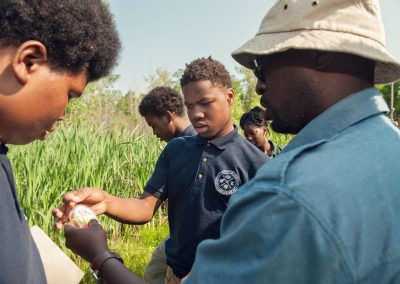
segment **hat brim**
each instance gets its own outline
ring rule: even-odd
[[[376,61],[374,80],[375,84],[384,84],[393,82],[400,79],[400,63],[389,54],[383,45],[374,40],[354,34],[342,32],[322,30],[298,30],[298,31],[264,34],[258,34],[232,53],[232,57],[239,63],[248,68],[254,68],[254,60],[256,57],[263,56],[285,51],[289,49],[316,50],[338,52],[353,54]]]

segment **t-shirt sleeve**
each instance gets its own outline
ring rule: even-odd
[[[344,283],[343,274],[345,265],[340,262],[340,252],[311,214],[305,210],[290,198],[270,192],[251,190],[253,191],[237,199],[228,208],[223,218],[221,228],[221,238],[217,240],[206,240],[199,245],[192,271],[184,284],[195,283],[325,283]]]
[[[167,186],[169,169],[168,154],[168,146],[162,152],[157,160],[155,168],[152,175],[145,186],[144,191],[149,193],[158,198],[165,201],[168,197],[168,188]]]

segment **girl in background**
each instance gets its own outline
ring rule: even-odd
[[[258,106],[251,109],[250,111],[243,114],[240,120],[240,127],[243,129],[245,138],[263,152],[271,158],[275,157],[281,150],[281,148],[270,140],[268,138],[269,131],[268,128],[268,124],[264,117],[264,110]]]

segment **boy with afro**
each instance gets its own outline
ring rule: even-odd
[[[154,172],[145,187],[141,197],[125,199],[112,196],[105,191],[94,188],[82,188],[64,195],[64,204],[54,211],[60,223],[67,221],[66,212],[75,204],[86,204],[94,209],[97,214],[105,213],[115,219],[134,224],[142,224],[150,221],[162,202],[168,200],[168,216],[170,231],[170,239],[166,242],[167,266],[166,283],[180,283],[181,279],[190,273],[195,257],[197,247],[204,239],[217,239],[220,235],[220,222],[231,195],[235,193],[239,187],[253,177],[257,171],[269,158],[238,134],[238,128],[233,125],[231,111],[235,96],[229,74],[221,63],[209,57],[197,59],[187,65],[180,82],[189,119],[199,135],[176,138],[169,142],[159,157]],[[125,279],[126,270],[122,273],[122,268],[116,259],[104,261],[101,265],[91,261],[104,255],[113,258],[108,249],[100,239],[83,242],[88,235],[95,235],[100,226],[92,221],[87,231],[67,226],[65,230],[68,246],[81,255],[104,274],[104,280],[119,283]]]
[[[109,11],[101,1],[59,0],[1,0],[0,5],[0,163],[0,244],[0,257],[2,264],[0,271],[0,283],[47,283],[42,263],[36,246],[31,236],[24,213],[18,201],[11,165],[6,155],[8,149],[5,144],[26,144],[38,139],[43,141],[49,133],[55,130],[58,121],[62,120],[68,101],[81,95],[87,83],[108,74],[116,62],[120,46],[119,39]]]

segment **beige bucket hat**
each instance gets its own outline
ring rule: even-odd
[[[400,79],[400,63],[389,54],[385,47],[385,40],[384,29],[380,14],[380,9],[378,0],[279,0],[269,11],[264,18],[256,36],[232,53],[234,59],[247,68],[254,68],[254,61],[257,56],[271,54],[285,51],[289,49],[307,49],[338,52],[353,54],[376,61],[374,80],[376,84],[391,83]]]

